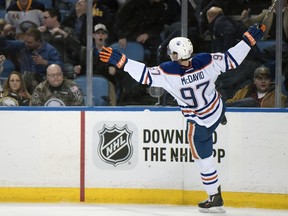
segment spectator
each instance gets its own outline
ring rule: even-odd
[[[0,35],[3,34],[3,30],[5,25],[6,25],[6,22],[4,18],[0,18]]]
[[[84,106],[84,97],[82,91],[75,82],[64,77],[62,70],[60,65],[54,64],[50,64],[47,69],[47,76],[46,74],[47,79],[39,84],[35,89],[32,95],[31,106],[53,106],[57,107],[62,106]]]
[[[58,9],[47,9],[43,14],[43,26],[37,27],[42,33],[42,39],[56,48],[60,55],[63,62],[63,69],[64,75],[68,78],[74,78],[74,66],[80,64],[80,54],[79,50],[81,50],[81,44],[74,33],[74,32],[71,28],[61,25],[61,15]]]
[[[232,2],[229,0],[212,0],[214,1],[208,0],[200,0],[200,3],[198,3],[199,7],[197,13],[198,20],[199,24],[200,34],[202,34],[204,38],[209,30],[208,24],[207,20],[205,16],[207,12],[207,10],[214,6],[217,7],[222,8],[222,9],[226,15],[230,11],[231,11],[229,7],[229,2]],[[235,1],[233,1],[233,8],[235,4]]]
[[[14,72],[11,72],[4,84],[2,92],[0,92],[0,106],[29,106],[30,104],[31,96],[28,92],[26,88],[24,80],[21,74],[17,71],[12,71]]]
[[[233,46],[242,39],[243,33],[248,29],[240,23],[233,20],[229,17],[223,14],[223,10],[219,7],[214,6],[207,10],[207,18],[209,25],[209,30],[212,38],[211,43],[211,52],[223,52]],[[260,52],[257,46],[253,46],[247,57],[238,68],[232,70],[220,75],[217,79],[216,84],[217,89],[222,95],[225,101],[226,99],[233,97],[234,93],[238,90],[249,83],[250,83],[253,78],[253,74],[255,69],[260,65],[261,59],[259,58]]]
[[[40,26],[42,22],[43,16],[42,12],[45,10],[45,6],[41,3],[36,2],[38,1],[28,0],[18,0],[15,2],[11,3],[9,7],[7,8],[5,18],[6,22],[15,26],[16,30],[17,38],[22,38],[22,34],[26,32],[29,28],[34,27],[34,28]]]
[[[93,0],[93,11],[92,9],[93,17],[93,23],[95,24],[99,24],[99,23],[103,24],[108,28],[106,29],[111,30],[114,28],[115,22],[116,13],[118,10],[118,6],[117,8],[118,3],[114,0],[104,0],[106,1],[100,0]],[[107,43],[109,43],[109,44],[116,41],[117,39],[115,33],[112,31],[110,31],[109,36],[107,39]]]
[[[116,95],[115,86],[118,85],[117,78],[115,77],[116,75],[116,71],[117,71],[116,67],[107,63],[101,62],[98,56],[99,55],[93,55],[93,75],[100,75],[106,77],[109,81],[109,101],[110,105],[115,106],[116,106]],[[94,46],[94,50],[96,53],[100,52],[105,45],[106,45],[106,41],[108,38],[108,31],[105,25],[101,24],[96,24],[98,25],[95,25],[93,30]],[[81,66],[79,65],[74,68],[77,75],[86,75],[86,66],[84,65]]]
[[[3,51],[2,54],[4,54],[6,58],[6,60],[4,64],[4,69],[2,75],[2,76],[7,77],[13,71],[20,71],[20,65],[18,59],[19,58],[17,53],[8,51]],[[6,24],[3,29],[3,37],[8,40],[15,40],[16,38],[16,29],[13,25],[9,24]]]
[[[208,9],[206,14],[209,25],[209,30],[211,35],[212,41],[212,46],[211,51],[214,52],[222,52],[228,49],[233,46],[237,43],[237,31],[236,27],[230,18],[224,15],[222,8],[213,6],[209,9]],[[241,35],[242,38],[242,35],[244,31],[243,31]]]
[[[126,48],[127,41],[135,41],[142,44],[146,49],[150,51],[150,56],[144,61],[151,66],[157,64],[157,50],[161,42],[160,33],[164,30],[165,16],[165,6],[162,0],[134,0],[132,1],[128,1],[121,7],[116,15],[116,28],[118,40],[119,44],[121,48]]]
[[[71,12],[71,13],[66,16],[65,17],[62,22],[62,25],[69,27],[73,30],[78,39],[81,43],[82,46],[86,46],[87,37],[86,33],[87,19],[87,0],[78,0],[76,4],[75,3],[75,7]],[[105,24],[108,28],[112,29],[114,25],[115,19],[115,15],[111,12],[107,6],[95,0],[93,2],[92,14],[93,16],[93,22],[94,24],[101,23]]]
[[[241,89],[237,91],[233,98],[226,101],[226,106],[243,107],[275,107],[275,87],[271,82],[271,74],[269,68],[262,66],[260,66],[255,70],[254,75],[254,83],[248,85]],[[281,104],[283,108],[285,104],[286,97],[287,96],[281,95]]]
[[[222,52],[228,49],[233,46],[241,40],[244,32],[247,31],[248,26],[247,28],[241,21],[237,21],[230,17],[225,15],[220,7],[213,6],[206,11],[207,18],[209,25],[209,30],[211,35],[212,41],[212,52]],[[251,51],[247,57],[249,59],[260,60],[256,56],[260,54],[258,47],[254,46]]]
[[[4,62],[6,59],[5,55],[0,55],[0,75],[3,71],[3,68]]]
[[[72,10],[70,14],[66,16],[65,17],[61,23],[64,26],[71,27],[69,28],[73,29],[74,33],[77,37],[77,38],[81,43],[82,46],[86,46],[87,34],[86,36],[87,17],[87,0],[78,0],[76,4],[75,5],[75,10]]]
[[[7,40],[3,38],[0,38],[1,49],[8,50],[11,52],[16,52],[19,54],[20,68],[24,78],[27,89],[31,95],[36,86],[45,79],[46,71],[47,66],[51,64],[58,64],[62,66],[62,61],[58,52],[53,46],[47,43],[42,41],[41,32],[37,29],[31,28],[26,31],[24,41],[16,40]]]
[[[1,53],[0,58],[0,75],[2,76],[3,71],[4,67],[4,63],[6,59],[5,55],[2,55]],[[0,91],[2,91],[3,90],[2,85],[3,85],[3,81],[1,79],[0,81]]]
[[[6,39],[11,40],[15,40],[16,38],[16,30],[15,26],[12,25],[12,24],[6,23],[8,24],[4,25],[3,30],[3,35]]]

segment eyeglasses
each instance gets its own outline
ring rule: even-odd
[[[60,73],[48,74],[46,75],[49,77],[53,77],[51,78],[59,77],[63,75],[63,73],[59,72]]]

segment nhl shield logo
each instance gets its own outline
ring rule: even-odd
[[[132,148],[131,141],[132,131],[129,131],[129,130],[126,124],[124,127],[120,128],[116,125],[115,125],[111,128],[107,127],[105,124],[102,130],[98,132],[100,137],[100,142],[98,148],[99,155],[100,157],[103,161],[113,165],[116,167],[119,164],[125,163],[127,161],[131,158],[132,154]]]

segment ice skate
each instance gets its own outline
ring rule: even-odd
[[[219,185],[218,189],[218,193],[214,195],[210,195],[208,199],[202,202],[198,203],[199,211],[203,213],[224,213],[226,212],[223,206],[224,203],[221,194],[221,189]]]

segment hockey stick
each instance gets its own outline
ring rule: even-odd
[[[271,5],[268,9],[268,11],[265,15],[262,20],[259,24],[260,27],[262,23],[263,24],[271,13],[271,11],[272,13],[274,8],[275,8],[277,0],[274,0]]]

